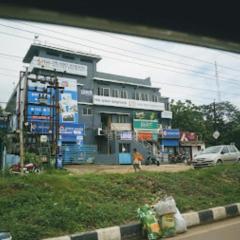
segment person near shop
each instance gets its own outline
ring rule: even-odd
[[[138,169],[140,171],[142,168],[141,163],[143,160],[143,155],[139,152],[138,152],[136,148],[134,148],[133,153],[133,166],[135,173]]]

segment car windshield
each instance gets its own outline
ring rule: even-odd
[[[202,153],[203,154],[217,153],[220,152],[220,151],[222,147],[223,146],[213,146],[215,147],[210,147],[205,149]]]

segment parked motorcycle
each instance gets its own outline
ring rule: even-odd
[[[156,156],[148,156],[145,162],[145,165],[148,165],[153,164],[159,166],[160,164],[160,159]]]
[[[23,172],[26,173],[39,173],[41,171],[39,167],[34,163],[26,163],[25,165],[24,163]],[[21,165],[22,164],[19,163],[15,164],[10,167],[10,171],[15,172],[21,172]]]

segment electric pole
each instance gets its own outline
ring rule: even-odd
[[[59,138],[59,116],[60,112],[59,99],[59,83],[57,78],[55,74],[54,80],[55,84],[55,105],[56,109],[55,130],[55,159],[56,157],[55,163],[55,165],[56,169],[58,167],[57,164],[58,159],[59,155],[59,142],[58,144]]]
[[[24,165],[24,158],[25,156],[24,151],[25,153],[24,146],[24,125],[25,115],[24,117],[25,107],[26,93],[27,85],[28,69],[26,69],[26,71],[24,75],[22,76],[23,82],[21,79],[20,86],[20,108],[19,113],[20,111],[19,131],[20,151],[20,163],[21,175],[25,174],[24,173],[23,171]]]
[[[215,140],[215,145],[217,142],[218,137],[219,139],[220,134],[218,130],[217,129],[216,113],[216,107],[215,100],[214,98],[213,106],[213,110],[214,124],[214,128],[213,137]]]

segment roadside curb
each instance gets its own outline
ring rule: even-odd
[[[134,223],[123,225],[99,229],[91,232],[87,232],[79,233],[67,236],[52,238],[42,239],[45,240],[126,240],[132,237],[137,237],[142,235],[142,231],[141,224],[138,222]],[[186,222],[187,227],[189,228],[194,226],[206,224],[225,219],[233,217],[240,216],[240,203],[235,203],[233,204],[207,209],[196,212],[183,213],[182,215]]]

